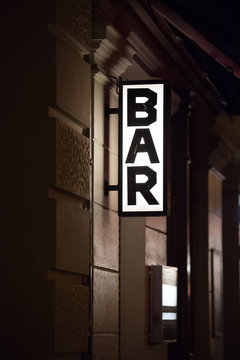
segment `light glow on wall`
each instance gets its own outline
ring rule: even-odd
[[[150,268],[150,297],[149,301],[150,307],[150,327],[149,329],[150,333],[150,343],[158,344],[164,341],[176,341],[177,335],[177,268],[163,265],[152,265]]]
[[[162,315],[162,320],[177,320],[177,313],[169,312],[163,312]]]
[[[164,284],[162,286],[162,305],[165,306],[177,306],[177,286],[170,285]]]

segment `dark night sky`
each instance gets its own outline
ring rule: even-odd
[[[211,42],[226,55],[232,59],[236,64],[240,65],[240,19],[238,1],[236,0],[185,0],[163,0],[163,2],[185,20],[202,35]],[[196,61],[207,74],[211,80],[228,103],[227,111],[232,114],[240,114],[240,80],[232,74],[231,69],[227,69],[219,64],[208,55],[196,44],[185,36],[174,29],[180,36],[183,40],[186,48]]]
[[[238,64],[240,64],[240,21],[238,1],[236,0],[207,0],[164,0],[164,3],[174,10],[204,36]]]

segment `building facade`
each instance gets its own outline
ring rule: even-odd
[[[240,120],[239,113],[229,113],[223,97],[185,46],[179,34],[167,19],[161,2],[153,1],[151,8],[145,1],[81,0],[55,0],[2,4],[2,59],[3,81],[1,133],[2,159],[1,274],[1,316],[0,359],[26,359],[165,360],[169,359],[224,360],[239,358],[240,322],[239,293],[239,238]],[[118,217],[118,191],[106,191],[106,184],[118,185],[118,114],[109,114],[109,109],[118,107],[120,80],[150,80],[167,79],[171,88],[171,104],[167,136],[167,215],[160,217]],[[149,343],[149,268],[158,265],[178,268],[177,341]]]

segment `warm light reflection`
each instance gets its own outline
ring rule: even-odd
[[[177,319],[177,315],[176,313],[164,312],[162,314],[162,320],[175,320]]]
[[[177,306],[177,288],[176,286],[163,284],[162,287],[162,305],[165,306]]]

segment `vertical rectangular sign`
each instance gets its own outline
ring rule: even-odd
[[[168,94],[167,83],[164,81],[152,80],[154,81],[140,81],[134,82],[126,81],[120,82],[120,88],[119,99],[120,103],[119,136],[119,216],[143,216],[166,215],[166,119],[168,112]]]

